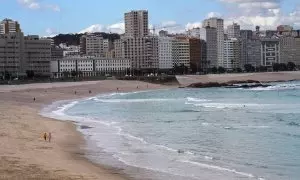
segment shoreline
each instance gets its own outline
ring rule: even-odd
[[[114,93],[118,87],[120,92],[128,92],[172,88],[169,86],[164,86],[136,81],[97,81],[99,82],[89,84],[85,83],[78,83],[74,86],[61,87],[56,84],[50,88],[49,86],[54,84],[33,85],[20,85],[18,90],[14,87],[9,88],[0,86],[0,115],[1,119],[0,126],[0,155],[0,162],[0,179],[16,179],[21,178],[30,179],[34,178],[41,179],[87,179],[120,180],[132,179],[125,174],[119,169],[107,166],[104,164],[99,165],[93,162],[86,157],[84,148],[86,144],[84,135],[77,130],[77,126],[71,121],[63,121],[52,118],[43,117],[41,114],[42,109],[58,101],[67,101],[85,98],[105,93]],[[42,132],[51,132],[53,141],[52,143],[43,142],[41,136]],[[32,98],[36,98],[35,103]],[[73,91],[77,91],[76,95]]]

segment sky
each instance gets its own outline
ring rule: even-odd
[[[148,10],[150,27],[155,27],[156,30],[165,29],[172,33],[184,31],[194,27],[201,27],[201,22],[208,17],[219,17],[224,19],[225,28],[234,22],[240,24],[242,29],[254,29],[256,25],[261,26],[261,29],[273,29],[282,24],[292,26],[296,29],[300,29],[300,0],[0,0],[0,19],[9,18],[19,21],[22,29],[25,34],[36,34],[42,36],[52,36],[59,33],[100,32],[107,32],[124,33],[124,21],[123,19],[124,13],[133,10]]]

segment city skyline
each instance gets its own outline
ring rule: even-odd
[[[87,31],[96,31],[124,33],[124,22],[123,13],[137,9],[149,10],[149,27],[167,27],[166,30],[179,33],[194,27],[201,27],[202,22],[205,18],[215,16],[223,18],[225,28],[234,21],[241,25],[242,29],[254,29],[256,25],[261,26],[261,29],[274,29],[277,25],[284,24],[291,25],[296,29],[300,29],[300,4],[295,0],[248,0],[244,1],[238,0],[218,0],[210,1],[206,0],[202,1],[195,0],[191,0],[187,3],[182,1],[176,0],[169,4],[169,1],[147,0],[142,1],[134,0],[121,1],[117,3],[113,1],[104,3],[96,1],[89,3],[85,1],[79,1],[73,2],[70,6],[69,1],[47,0],[10,0],[12,1],[2,0],[0,10],[1,14],[0,19],[9,18],[19,21],[25,34],[37,34],[43,36],[49,36],[61,33],[75,33]],[[113,8],[100,8],[104,6]]]

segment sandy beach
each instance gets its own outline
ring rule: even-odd
[[[198,76],[200,75],[190,75],[176,76],[178,81],[181,86],[187,86],[194,83],[199,83],[199,82],[203,83],[214,82],[221,83],[225,83],[231,81],[238,81],[253,80],[263,82],[285,81],[296,80],[300,80],[300,71],[293,71],[289,72],[277,72],[257,73],[249,73],[229,74],[213,74]]]
[[[134,81],[106,81],[82,82],[40,84],[32,84],[16,86],[0,86],[0,179],[49,179],[53,180],[66,179],[90,179],[117,180],[130,179],[115,169],[108,167],[93,164],[84,157],[84,152],[81,150],[85,143],[80,133],[76,131],[76,127],[71,122],[59,121],[43,117],[39,113],[44,106],[50,104],[55,101],[61,100],[82,98],[108,92],[116,92],[118,87],[121,92],[125,92],[150,89],[167,88],[166,86],[157,85]],[[52,140],[50,143],[43,140],[41,135],[45,132],[52,132]]]
[[[49,105],[53,102],[61,100],[75,99],[93,96],[101,93],[116,92],[117,88],[122,92],[170,88],[170,86],[166,86],[146,83],[137,81],[125,81],[108,80],[104,81],[82,82],[58,83],[33,84],[14,86],[0,86],[0,179],[47,179],[51,180],[68,179],[82,179],[117,180],[132,179],[126,175],[122,174],[120,170],[100,165],[93,164],[84,157],[83,147],[85,143],[83,136],[77,131],[75,126],[72,122],[60,121],[43,117],[39,113],[43,107]],[[262,81],[282,81],[300,79],[300,72],[286,72],[282,73],[235,74],[219,75],[197,76],[179,76],[179,83],[186,85],[196,82],[221,82],[235,80],[246,80],[250,79]],[[44,132],[52,132],[52,142],[46,142],[41,138]]]

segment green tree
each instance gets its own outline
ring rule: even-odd
[[[219,66],[218,68],[218,72],[222,74],[226,72],[226,69],[223,67]]]
[[[70,72],[68,71],[64,71],[63,74],[64,77],[66,78],[70,76]]]
[[[244,67],[246,72],[251,72],[255,71],[255,68],[250,64],[245,64]]]
[[[296,67],[295,63],[291,62],[288,62],[287,65],[287,70],[292,71],[294,71]]]
[[[32,79],[35,75],[33,70],[27,70],[26,72],[27,78],[28,78]]]
[[[215,74],[218,72],[218,68],[217,67],[213,67],[212,69],[211,67],[211,71],[214,75]]]
[[[73,77],[77,77],[78,73],[77,71],[73,70],[71,73],[72,78]]]
[[[280,64],[278,63],[274,63],[273,66],[273,71],[274,71],[278,72],[280,69]]]
[[[287,71],[287,65],[284,63],[280,63],[279,66],[279,71]]]

